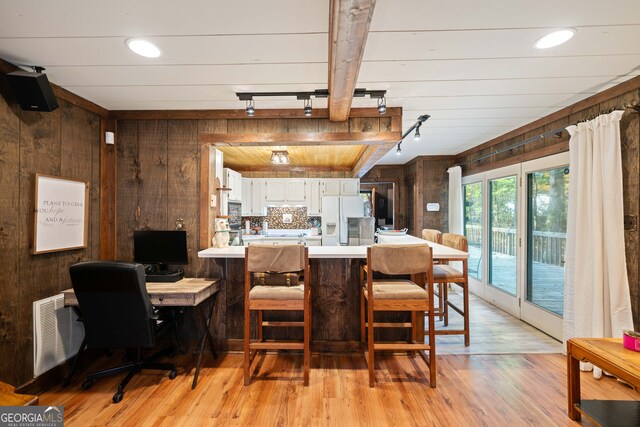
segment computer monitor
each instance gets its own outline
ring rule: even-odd
[[[163,230],[140,230],[134,232],[134,261],[143,264],[150,265],[151,269],[146,269],[147,273],[147,281],[172,282],[181,280],[183,276],[182,270],[170,270],[168,265],[184,265],[188,264],[188,255],[186,231],[176,230],[167,231]]]

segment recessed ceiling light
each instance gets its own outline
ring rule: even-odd
[[[535,42],[534,47],[538,49],[545,49],[557,46],[566,42],[574,36],[576,31],[573,29],[564,29],[555,31],[540,38]]]
[[[142,39],[128,39],[126,42],[127,47],[132,51],[137,54],[144,57],[151,58],[156,58],[162,55],[162,51],[156,46],[152,43],[146,40]]]

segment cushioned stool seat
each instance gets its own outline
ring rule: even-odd
[[[450,265],[443,264],[441,265],[434,265],[433,270],[434,282],[438,282],[438,280],[463,279],[465,275],[460,271],[450,266]]]
[[[304,300],[304,285],[301,284],[296,286],[254,286],[249,293],[249,298],[252,300]]]
[[[373,285],[373,292],[375,300],[376,299],[418,300],[428,300],[428,295],[427,291],[409,280],[374,280]],[[367,291],[365,288],[365,296],[369,296]]]

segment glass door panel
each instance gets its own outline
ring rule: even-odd
[[[517,187],[517,176],[508,176],[494,179],[488,181],[489,185],[489,271],[488,284],[514,297],[517,295]]]
[[[483,202],[482,195],[482,182],[467,184],[463,186],[464,196],[464,235],[467,237],[469,250],[468,271],[469,276],[482,281],[482,232],[483,228],[482,223],[482,209]]]
[[[564,252],[566,241],[566,233],[568,198],[569,170],[567,166],[553,169],[533,172],[527,175],[527,261],[526,301],[562,317],[563,307],[564,283]]]

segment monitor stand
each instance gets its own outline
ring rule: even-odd
[[[159,264],[158,268],[146,274],[146,282],[176,282],[182,280],[184,276],[184,271],[180,269],[179,270],[169,271],[167,264]]]

